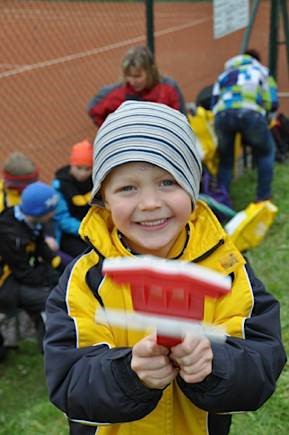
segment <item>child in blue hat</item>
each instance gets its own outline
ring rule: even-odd
[[[44,224],[51,220],[58,202],[58,197],[53,188],[42,182],[38,181],[28,185],[22,192],[20,204],[6,209],[0,215],[0,235],[1,239],[0,252],[1,267],[0,272],[0,311],[11,314],[20,308],[25,310],[35,322],[40,341],[42,341],[43,329],[43,314],[47,297],[53,286],[57,283],[62,265],[61,259],[48,245],[45,240],[43,229]]]

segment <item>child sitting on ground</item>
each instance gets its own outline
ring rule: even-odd
[[[21,152],[12,152],[5,161],[3,167],[3,178],[0,182],[0,211],[7,207],[10,207],[19,204],[22,190],[29,184],[38,180],[38,169],[32,160],[27,156]]]
[[[55,210],[58,199],[54,189],[45,183],[39,181],[30,184],[22,191],[20,204],[6,209],[0,214],[0,236],[1,240],[0,249],[0,311],[5,313],[12,314],[18,309],[24,309],[30,316],[34,322],[37,330],[40,345],[43,337],[43,324],[45,304],[49,292],[57,283],[62,267],[61,259],[46,243],[43,232],[43,225],[51,219]]]
[[[64,252],[68,254],[72,257],[75,257],[81,253],[87,248],[87,244],[79,237],[78,232],[81,221],[89,209],[89,203],[92,187],[92,178],[91,180],[93,147],[88,140],[83,140],[72,147],[70,158],[70,164],[58,169],[55,174],[55,178],[52,183],[53,186],[59,195],[59,201],[54,218],[56,225],[56,233],[60,248]]]
[[[26,155],[18,151],[10,154],[4,163],[3,170],[3,178],[0,182],[0,212],[4,210],[5,208],[14,206],[19,204],[21,200],[21,194],[24,188],[30,184],[37,181],[39,177],[39,172],[34,162]],[[45,231],[45,239],[51,249],[55,251],[57,255],[60,255],[64,264],[68,264],[72,258],[59,250],[58,244],[55,238],[55,233],[53,223],[54,222],[50,221],[45,224],[44,233]]]
[[[80,235],[91,244],[91,249],[68,266],[47,302],[47,332],[45,342],[45,364],[50,399],[69,417],[71,434],[159,434],[163,435],[184,434],[229,434],[232,412],[256,410],[271,396],[286,359],[281,340],[278,302],[266,290],[244,258],[236,248],[208,206],[198,200],[201,166],[194,135],[185,115],[162,104],[130,101],[125,103],[105,120],[96,137],[94,155],[92,205],[80,228]],[[128,284],[117,284],[101,273],[103,259],[109,257],[131,257],[139,254],[197,263],[231,278],[231,291],[221,298],[205,298],[204,321],[225,327],[228,333],[225,343],[211,342],[207,337],[186,333],[181,343],[169,348],[158,344],[154,335],[127,328],[113,327],[110,322],[100,323],[96,318],[97,310],[114,308],[130,313],[133,307],[130,288]]]

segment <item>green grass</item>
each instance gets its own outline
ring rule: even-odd
[[[59,435],[68,434],[65,418],[48,400],[43,370],[43,357],[39,354],[36,342],[30,341],[23,341],[18,351],[10,351],[6,360],[0,364],[0,435],[40,435],[44,434]],[[249,257],[258,276],[263,280],[267,287],[280,300],[283,338],[287,354],[289,350],[289,300],[288,293],[289,271],[289,165],[277,165],[276,169],[274,187],[274,201],[279,210],[276,221],[261,245],[249,253]],[[289,431],[289,421],[288,417],[289,403],[289,373],[288,363],[279,380],[276,392],[258,412],[234,415],[231,435],[287,435]],[[232,196],[236,210],[242,210],[254,197],[256,183],[255,172],[249,171],[232,185]]]
[[[28,435],[43,435],[48,433],[52,435],[66,435],[67,431],[65,418],[62,413],[55,408],[47,399],[47,393],[43,370],[43,357],[39,352],[36,341],[30,341],[28,340],[21,343],[19,350],[10,351],[4,363],[0,363],[0,435],[13,435],[17,434]]]
[[[265,239],[260,246],[249,252],[249,256],[255,271],[265,284],[270,292],[279,299],[281,306],[281,316],[283,340],[287,354],[289,350],[289,302],[288,293],[289,271],[289,169],[288,164],[276,165],[273,191],[274,195],[273,203],[278,207],[277,218]],[[235,415],[233,419],[232,435],[248,434],[257,435],[287,435],[289,431],[289,421],[288,417],[289,403],[289,367],[288,362],[279,379],[277,390],[258,412]],[[232,185],[232,196],[236,210],[244,208],[249,201],[254,199],[256,180],[256,172],[249,171]]]

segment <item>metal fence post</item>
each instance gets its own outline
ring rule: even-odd
[[[253,26],[257,13],[258,8],[260,3],[260,0],[255,0],[252,9],[248,25],[245,30],[242,42],[240,53],[243,54],[248,48],[249,41]]]
[[[284,42],[286,45],[287,67],[288,71],[289,74],[289,32],[288,13],[288,9],[287,5],[286,0],[281,0],[281,9],[283,18],[284,32],[285,39]]]
[[[277,78],[278,51],[278,38],[279,34],[278,30],[279,22],[279,0],[271,0],[271,12],[270,21],[269,44],[269,68],[270,72],[275,79]]]
[[[154,0],[145,0],[146,8],[146,20],[147,40],[147,45],[148,47],[151,51],[154,56],[155,51],[154,42],[154,16],[153,12]]]

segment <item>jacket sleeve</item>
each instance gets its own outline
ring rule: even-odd
[[[47,303],[46,314],[47,314],[46,333],[44,348],[46,377],[51,401],[59,408],[66,413],[69,418],[74,421],[81,421],[91,425],[132,421],[143,417],[152,411],[156,406],[162,394],[159,390],[150,390],[143,385],[130,367],[131,353],[131,348],[114,348],[106,344],[105,335],[102,344],[80,348],[77,344],[77,334],[73,318],[68,313],[65,301],[66,287],[72,265],[68,266],[61,278],[58,285],[51,293]]]
[[[115,106],[116,102],[115,99],[118,94],[118,89],[123,89],[123,84],[119,82],[118,83],[114,83],[110,85],[105,86],[99,90],[99,92],[88,102],[87,109],[88,114],[92,120],[94,124],[98,127],[102,126],[101,125],[109,114],[114,111],[121,102],[125,100],[117,98],[117,105]],[[116,96],[114,91],[117,91]]]
[[[62,193],[59,188],[59,183],[57,179],[52,182],[54,189],[58,192],[59,199],[53,219],[56,227],[55,231],[58,242],[60,242],[60,236],[58,233],[64,232],[69,234],[78,235],[79,225],[80,227],[80,221],[71,215],[66,199]]]
[[[45,286],[52,287],[57,283],[59,275],[55,268],[59,266],[61,262],[60,258],[53,253],[52,252],[41,236],[36,243],[37,246],[35,255],[42,255],[46,257],[44,261],[39,262],[35,258],[35,264],[30,264],[31,260],[31,256],[27,253],[25,248],[22,244],[21,239],[12,234],[13,235],[5,235],[1,234],[1,245],[0,254],[5,262],[9,267],[14,278],[22,284],[33,287],[40,286]],[[55,258],[58,261],[53,265]]]
[[[171,100],[171,104],[170,106],[175,109],[186,115],[187,111],[185,99],[183,94],[178,84],[175,80],[168,76],[163,76],[162,81],[166,84],[170,86],[172,91],[171,93],[172,97]]]
[[[227,412],[256,410],[268,399],[275,390],[276,382],[286,361],[286,355],[281,340],[279,309],[279,304],[265,289],[263,285],[255,276],[250,266],[246,265],[247,272],[251,283],[254,300],[254,306],[251,316],[245,320],[244,329],[245,339],[229,337],[225,344],[212,344],[213,354],[213,372],[209,377],[199,384],[188,384],[179,378],[178,383],[185,395],[197,406],[210,412]]]
[[[275,80],[271,75],[269,75],[266,81],[264,95],[263,94],[264,104],[264,109],[265,107],[267,113],[273,113],[277,111],[279,106],[279,100],[276,81]]]
[[[218,80],[213,86],[212,92],[211,103],[211,109],[213,110],[214,107],[217,103],[219,98],[220,92],[220,85]]]

